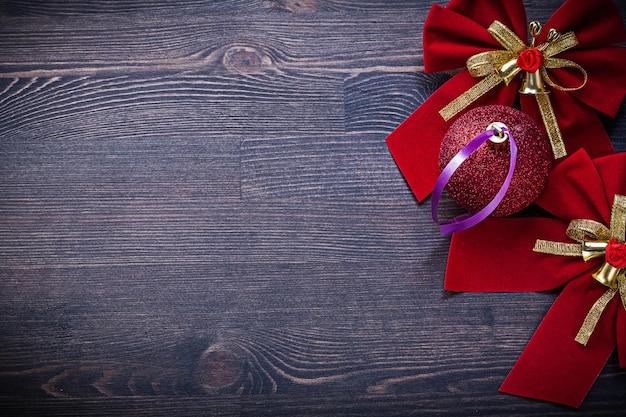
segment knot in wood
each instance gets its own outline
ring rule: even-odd
[[[294,12],[311,12],[318,11],[318,0],[275,0],[271,2],[271,8],[276,10]]]
[[[212,390],[232,385],[238,380],[242,372],[242,364],[239,358],[232,352],[223,348],[208,348],[202,355],[200,359],[198,373],[199,381],[202,387],[207,390]]]
[[[225,51],[223,58],[223,66],[230,72],[241,73],[245,74],[254,73],[258,73],[262,71],[264,67],[271,65],[271,61],[269,57],[263,53],[262,49],[249,46],[234,46]]]

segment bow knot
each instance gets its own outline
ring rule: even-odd
[[[494,39],[503,46],[504,50],[487,51],[473,55],[467,61],[466,66],[471,75],[485,78],[463,93],[439,111],[444,120],[448,121],[483,95],[502,82],[508,86],[523,70],[526,74],[519,93],[535,95],[538,105],[552,148],[555,158],[561,158],[567,154],[560,130],[545,85],[563,91],[573,91],[584,87],[587,81],[587,73],[581,66],[572,61],[554,56],[577,45],[578,41],[573,31],[561,34],[553,28],[549,30],[546,41],[535,47],[536,38],[542,30],[540,22],[531,22],[529,26],[531,40],[528,46],[510,29],[496,19],[487,30]],[[547,70],[553,68],[574,68],[582,74],[583,80],[579,86],[565,87],[558,84],[551,79]]]
[[[566,243],[541,240],[537,240],[533,249],[536,252],[567,256],[581,256],[585,262],[597,257],[604,257],[604,261],[599,269],[592,274],[593,278],[608,288],[604,294],[598,298],[589,311],[575,339],[579,343],[586,345],[598,322],[603,311],[615,295],[619,292],[622,304],[626,310],[626,242],[626,196],[615,195],[611,215],[610,228],[596,221],[587,219],[578,219],[571,221],[566,232],[567,236],[579,243]]]

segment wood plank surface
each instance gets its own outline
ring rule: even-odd
[[[424,74],[420,33],[432,2],[407,0],[378,1],[330,0],[32,1],[0,0],[0,376],[0,407],[5,415],[246,416],[572,415],[570,408],[497,393],[498,388],[554,300],[557,292],[514,294],[449,293],[442,289],[449,238],[438,234],[427,204],[418,206],[385,146],[384,138],[451,74]],[[613,354],[577,415],[614,416],[626,409],[626,375]],[[615,120],[604,120],[617,150],[626,152],[626,110],[624,106]],[[528,0],[529,18],[544,21],[561,2]],[[449,217],[457,208],[445,200],[441,214]]]

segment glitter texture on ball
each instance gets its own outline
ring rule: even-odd
[[[491,105],[476,108],[464,113],[451,125],[442,142],[439,157],[439,166],[440,172],[454,156],[475,137],[486,130],[491,123],[498,122],[504,123],[509,129],[514,137],[518,147],[518,154],[516,166],[510,185],[503,199],[491,215],[495,217],[507,216],[520,211],[530,205],[539,195],[545,187],[552,160],[550,144],[546,136],[529,116],[515,108],[498,105]],[[488,204],[494,197],[505,180],[509,168],[510,152],[508,148],[496,150],[490,148],[487,143],[481,146],[460,165],[447,184],[446,189],[453,200],[467,211],[476,213]]]

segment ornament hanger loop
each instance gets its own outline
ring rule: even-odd
[[[487,131],[493,130],[494,133],[489,140],[492,142],[499,144],[504,142],[509,139],[508,131],[509,131],[508,127],[503,123],[499,122],[493,122],[487,127]]]
[[[561,34],[554,28],[550,28],[547,37],[547,42],[553,42],[557,41],[560,38]]]
[[[529,33],[531,37],[531,41],[530,46],[532,49],[535,45],[535,39],[540,33],[542,29],[542,26],[540,22],[536,21],[531,21],[529,24]]]
[[[486,131],[493,132],[492,136],[488,139],[487,145],[491,150],[495,150],[497,151],[501,150],[506,149],[509,139],[509,130],[507,126],[503,123],[499,122],[493,122],[487,127]]]

